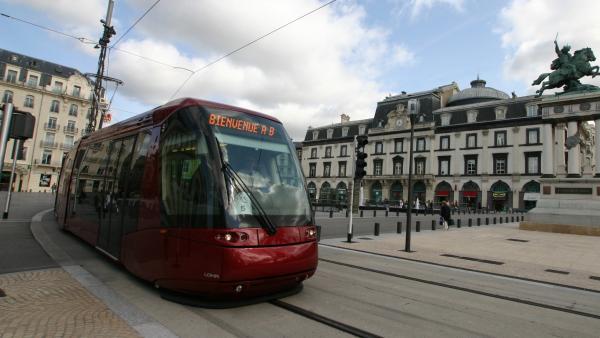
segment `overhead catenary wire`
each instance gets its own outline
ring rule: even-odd
[[[78,37],[55,29],[33,23],[29,21],[22,19],[0,12],[0,15],[23,23],[31,25],[44,30],[78,40],[81,43],[93,45],[98,42],[88,37]],[[192,72],[192,70],[181,66],[173,65],[154,59],[126,50],[120,48],[114,47],[110,48],[122,53],[130,55],[144,60],[158,64],[175,69],[189,71],[187,72]]]
[[[114,48],[131,30],[149,13],[161,0],[157,0],[128,28],[109,48]]]
[[[253,44],[261,40],[286,27],[322,9],[332,4],[338,0],[332,0],[298,17],[284,24],[253,40],[252,40],[237,48],[210,62],[203,66],[193,71],[182,83],[175,92],[171,95],[170,99],[173,99],[179,92],[195,74],[211,66],[228,57]]]
[[[22,19],[3,13],[0,12],[0,15],[10,19],[31,25],[41,29],[49,31],[57,34],[76,39],[83,43],[89,44],[93,44],[97,43],[93,40],[85,37],[80,37],[60,31],[41,25]]]

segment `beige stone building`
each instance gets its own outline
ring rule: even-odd
[[[26,140],[17,157],[16,177],[13,182],[13,191],[50,192],[51,188],[58,180],[63,155],[73,148],[74,143],[84,135],[90,112],[93,86],[83,74],[75,69],[6,50],[0,49],[0,92],[2,96],[2,103],[11,102],[17,110],[28,112],[35,116],[36,121],[33,138]],[[4,191],[8,183],[12,164],[14,140],[10,139],[7,145],[2,176],[2,187]]]

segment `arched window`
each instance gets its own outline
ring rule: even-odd
[[[323,202],[330,200],[331,188],[329,183],[328,182],[324,182],[321,187],[319,195],[319,200]]]
[[[402,200],[403,191],[403,187],[401,183],[397,181],[391,185],[390,190],[390,203],[391,201],[394,205],[395,204],[401,200]]]
[[[374,203],[378,203],[382,202],[382,186],[380,182],[378,181],[376,181],[371,187],[371,202]]]
[[[345,183],[344,182],[340,182],[337,186],[336,189],[335,194],[336,192],[336,201],[339,203],[346,203],[347,197],[347,187]]]

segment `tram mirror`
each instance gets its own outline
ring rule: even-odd
[[[15,111],[13,114],[11,123],[10,138],[17,139],[28,139],[33,137],[34,128],[35,124],[35,118],[32,114],[27,112]]]

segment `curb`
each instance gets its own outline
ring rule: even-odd
[[[174,333],[141,310],[134,305],[126,301],[105,284],[79,265],[62,249],[55,243],[51,239],[44,228],[44,224],[50,223],[41,221],[46,214],[53,211],[53,209],[48,209],[38,213],[31,218],[30,229],[35,239],[49,256],[53,259],[72,277],[76,280],[88,291],[103,302],[106,306],[126,322],[143,337],[178,337]]]

